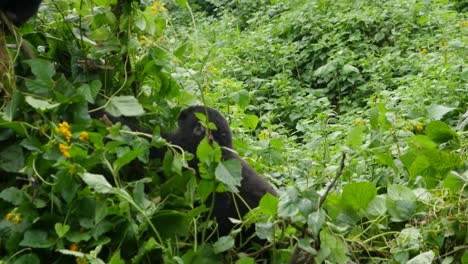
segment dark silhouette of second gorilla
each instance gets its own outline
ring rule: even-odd
[[[19,26],[26,22],[28,19],[36,13],[42,0],[0,0],[0,10],[4,12],[6,16],[11,22],[17,26]]]
[[[232,134],[227,121],[218,111],[212,108],[206,107],[206,113],[204,106],[192,106],[182,111],[179,116],[178,121],[178,129],[173,133],[163,133],[161,136],[171,143],[180,146],[183,150],[191,153],[195,155],[197,147],[206,135],[205,127],[201,124],[195,113],[207,114],[208,121],[215,124],[216,130],[208,131],[209,138],[219,144],[222,148],[222,160],[236,159],[240,161],[242,168],[242,174],[241,185],[239,189],[239,194],[243,201],[236,195],[229,192],[221,193],[216,193],[212,215],[216,220],[218,224],[218,231],[220,236],[227,235],[235,225],[228,218],[240,219],[251,209],[258,207],[260,200],[267,192],[277,196],[277,193],[271,185],[264,179],[246,162],[237,154],[232,149]],[[189,162],[189,166],[198,172],[198,159],[195,158]]]

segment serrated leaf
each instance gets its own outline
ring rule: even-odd
[[[242,120],[242,125],[247,129],[253,131],[257,127],[259,119],[256,115],[245,115],[243,119]]]
[[[107,181],[105,177],[99,174],[85,173],[81,173],[81,177],[85,183],[99,193],[108,193],[112,192],[112,188],[111,184]]]

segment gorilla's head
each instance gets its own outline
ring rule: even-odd
[[[206,135],[208,135],[210,139],[216,142],[223,147],[232,148],[232,134],[226,119],[216,110],[211,108],[199,105],[195,106],[192,106],[183,110],[180,114],[178,120],[178,129],[173,133],[165,133],[161,135],[171,143],[179,146],[186,151],[195,154],[199,144]],[[200,121],[195,115],[195,113],[200,113],[207,115],[208,121],[212,123],[216,126],[215,130],[206,131],[205,128]]]

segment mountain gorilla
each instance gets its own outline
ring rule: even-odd
[[[171,143],[180,147],[184,150],[195,155],[199,144],[207,134],[204,127],[194,113],[207,114],[208,121],[215,124],[217,130],[212,130],[208,131],[209,138],[220,145],[222,153],[222,160],[236,159],[240,161],[242,168],[242,177],[238,195],[229,192],[219,193],[215,193],[213,210],[211,216],[215,218],[218,224],[218,232],[220,236],[228,235],[234,225],[228,218],[240,219],[251,209],[258,207],[260,200],[267,192],[277,196],[277,194],[273,187],[264,179],[246,162],[233,151],[232,138],[232,134],[227,121],[218,111],[212,108],[206,107],[206,113],[204,106],[191,106],[181,112],[178,118],[178,129],[173,133],[162,133],[161,136]],[[127,125],[134,130],[138,130],[136,125],[117,118],[113,117],[102,111],[99,113],[93,113],[91,117],[100,118],[104,114],[111,123],[120,122]],[[152,149],[149,157],[162,159],[165,152],[157,149]],[[193,168],[199,176],[198,164],[198,160],[196,157],[189,162],[189,167]],[[249,230],[246,235],[251,235],[253,231]],[[239,196],[244,200],[243,202]]]
[[[259,204],[260,200],[267,192],[277,196],[277,193],[269,183],[264,179],[246,162],[233,151],[232,138],[232,134],[226,119],[216,110],[212,108],[206,107],[206,113],[204,106],[192,106],[182,111],[179,116],[178,121],[178,129],[173,134],[162,134],[162,137],[172,144],[180,146],[185,151],[195,154],[199,144],[206,135],[205,127],[200,122],[195,113],[207,114],[208,121],[215,124],[217,130],[211,130],[208,134],[210,139],[218,143],[222,148],[222,160],[236,159],[240,161],[242,168],[242,176],[239,194],[244,201],[234,194],[228,192],[222,193],[216,193],[212,215],[216,220],[218,224],[218,231],[221,236],[228,234],[234,225],[228,218],[240,219],[244,215],[251,209],[256,208]],[[195,158],[189,162],[189,166],[198,172],[198,159]],[[248,207],[244,204],[247,203]]]
[[[20,26],[28,20],[32,16],[36,13],[40,4],[42,0],[0,0],[0,10],[4,12],[6,16],[11,22],[17,26]]]

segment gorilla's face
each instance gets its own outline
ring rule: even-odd
[[[167,133],[161,134],[165,139],[173,144],[180,146],[183,149],[195,155],[198,146],[202,139],[207,135],[221,146],[229,148],[232,148],[232,135],[228,124],[226,120],[217,110],[207,107],[205,112],[205,106],[192,106],[182,111],[179,116],[178,121],[178,129],[173,133]],[[201,113],[206,115],[207,113],[208,121],[215,124],[217,130],[212,130],[207,133],[206,129],[195,115],[195,113]]]

